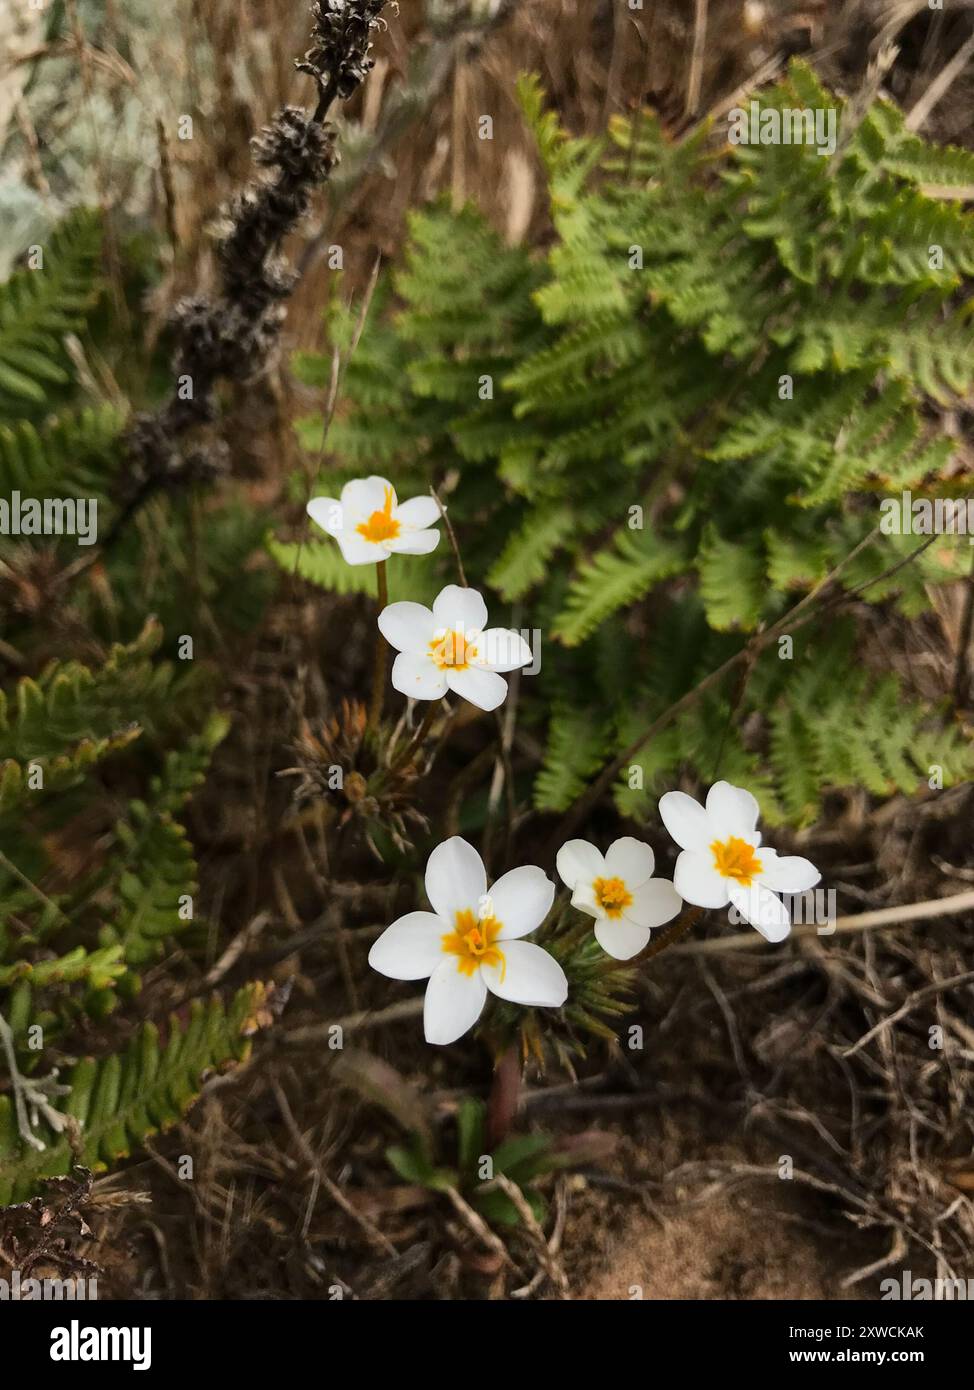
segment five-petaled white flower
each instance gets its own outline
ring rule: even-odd
[[[480,1016],[488,991],[502,999],[526,1006],[560,1007],[567,998],[567,979],[559,963],[540,946],[518,939],[537,929],[547,915],[554,897],[554,885],[539,867],[523,866],[505,873],[488,892],[485,867],[477,850],[460,837],[452,837],[434,849],[427,863],[425,885],[434,912],[412,911],[391,924],[371,947],[368,963],[382,974],[397,980],[429,979],[425,997],[424,1020],[426,1041],[433,1044],[450,1044],[470,1029]]]
[[[327,497],[316,497],[307,502],[307,511],[313,521],[336,539],[347,563],[357,565],[376,563],[387,560],[392,553],[426,554],[435,550],[441,534],[432,528],[440,518],[440,510],[435,498],[421,496],[399,504],[393,486],[380,476],[349,481],[343,488],[340,501]]]
[[[557,869],[562,879],[572,892],[572,905],[595,918],[594,934],[601,948],[617,960],[627,960],[638,954],[649,942],[652,929],[672,920],[682,908],[682,901],[670,880],[653,878],[656,858],[650,846],[631,837],[614,840],[604,856],[591,842],[579,839],[569,841],[557,852]]]
[[[486,628],[487,609],[482,595],[474,590],[449,584],[435,599],[432,610],[410,600],[390,604],[379,614],[378,625],[382,634],[399,653],[393,664],[391,678],[393,686],[408,697],[420,700],[441,699],[449,689],[483,710],[492,711],[504,701],[509,686],[500,673],[528,665],[532,659],[531,649],[523,637],[512,629]]]
[[[709,789],[705,808],[680,790],[664,794],[659,803],[660,816],[671,836],[682,848],[674,872],[674,886],[685,900],[701,907],[718,909],[730,904],[769,941],[776,942],[787,936],[792,925],[779,893],[796,894],[816,886],[821,876],[810,860],[797,856],[779,857],[775,850],[762,846],[762,837],[756,828],[760,812],[753,794],[720,780]]]

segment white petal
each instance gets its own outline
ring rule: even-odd
[[[728,883],[714,868],[712,856],[685,850],[677,858],[673,879],[675,891],[687,902],[705,908],[721,908],[729,902]]]
[[[388,551],[384,544],[373,542],[353,531],[344,530],[336,534],[336,539],[346,563],[353,565],[374,564],[388,559]]]
[[[567,887],[574,890],[582,881],[589,884],[597,877],[605,876],[605,859],[599,850],[590,842],[580,839],[574,839],[565,843],[558,852],[556,862],[557,871]]]
[[[418,496],[400,504],[395,511],[395,517],[403,526],[413,530],[424,530],[435,525],[441,518],[440,508],[433,497]]]
[[[734,835],[754,843],[754,834],[760,814],[758,802],[750,792],[724,781],[719,781],[712,786],[707,797],[706,810],[717,833],[716,837],[722,840]]]
[[[652,879],[633,891],[633,903],[623,909],[624,919],[645,928],[656,928],[670,921],[677,916],[683,905],[683,901],[670,881],[663,879]]]
[[[622,879],[631,893],[653,876],[655,865],[655,856],[650,846],[632,837],[623,837],[610,844],[605,856],[605,872],[607,877],[617,877]]]
[[[539,927],[549,912],[554,898],[555,886],[539,866],[522,866],[509,871],[494,883],[488,894],[491,912],[502,925],[499,940],[509,940],[524,936]]]
[[[567,979],[561,965],[546,951],[535,944],[523,941],[504,942],[502,949],[504,961],[500,966],[481,966],[481,972],[488,987],[497,997],[526,1006],[559,1007],[566,1001],[568,989]]]
[[[387,605],[378,616],[379,631],[398,652],[412,652],[429,656],[429,645],[433,638],[435,623],[431,610],[420,604],[408,601],[402,601]]]
[[[581,880],[572,891],[571,906],[597,919],[605,917],[605,911],[597,900],[593,884],[586,880]]]
[[[442,698],[447,693],[447,685],[445,675],[436,665],[431,657],[417,654],[400,652],[396,657],[392,667],[391,680],[393,687],[401,693],[412,699],[429,700]]]
[[[777,943],[784,939],[791,931],[791,923],[787,912],[780,898],[761,884],[754,884],[748,889],[731,880],[728,885],[730,900],[744,919],[757,929],[769,942]]]
[[[424,1030],[426,1039],[430,1044],[444,1045],[454,1042],[473,1026],[481,1014],[486,997],[486,986],[480,969],[466,975],[459,969],[457,959],[451,956],[436,967],[430,978],[425,995],[424,1014]]]
[[[662,795],[659,804],[659,812],[665,826],[673,840],[685,850],[705,851],[715,838],[707,812],[698,802],[682,791],[673,791]]]
[[[436,914],[454,930],[457,911],[471,910],[478,919],[482,915],[487,899],[487,884],[485,867],[477,850],[459,836],[454,836],[438,845],[431,853],[426,868],[425,885],[428,898]]]
[[[341,498],[342,504],[347,514],[348,525],[353,528],[357,524],[368,519],[375,511],[383,511],[385,504],[387,491],[391,489],[395,507],[395,491],[386,479],[373,475],[366,479],[352,480],[343,487]]]
[[[651,932],[647,927],[636,925],[621,919],[610,920],[606,918],[595,923],[594,932],[598,943],[607,954],[618,960],[627,960],[638,954],[651,940]]]
[[[442,938],[447,929],[439,918],[432,913],[417,911],[409,913],[393,922],[374,943],[369,953],[368,962],[373,969],[390,978],[400,980],[427,979],[443,959]]]
[[[444,671],[449,688],[472,704],[489,713],[503,703],[508,693],[508,685],[503,676],[488,670],[469,666],[460,670],[448,667]]]
[[[516,631],[500,628],[491,628],[483,631],[477,644],[478,650],[477,663],[482,663],[489,669],[499,672],[507,672],[532,664],[533,654],[529,645],[522,635]]]
[[[331,535],[338,535],[343,529],[343,510],[342,505],[338,500],[328,497],[317,497],[309,500],[306,507],[307,513],[316,524]]]
[[[480,633],[487,624],[487,609],[483,597],[478,591],[454,585],[448,585],[440,593],[433,603],[433,612],[439,626],[451,629],[459,628],[467,637],[474,632]]]
[[[760,856],[763,868],[758,880],[769,888],[785,893],[794,894],[806,891],[820,882],[821,874],[809,859],[799,856],[777,856],[774,852],[762,849]]]
[[[435,530],[424,530],[420,531],[408,531],[390,539],[384,543],[391,552],[416,555],[423,555],[428,554],[435,550],[440,541],[440,533]]]

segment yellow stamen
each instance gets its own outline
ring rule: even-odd
[[[401,523],[391,515],[394,503],[394,493],[392,487],[386,487],[384,497],[384,509],[374,511],[366,522],[360,523],[355,530],[371,543],[380,543],[397,537],[401,529]]]
[[[732,878],[745,887],[750,887],[755,878],[762,870],[761,860],[757,858],[753,845],[744,840],[733,836],[724,842],[714,841],[710,846],[717,872],[725,878]]]
[[[481,965],[500,966],[502,980],[506,967],[505,957],[496,942],[503,925],[491,914],[478,920],[471,909],[458,910],[455,916],[455,931],[442,936],[442,948],[445,953],[458,956],[458,971],[471,976]]]
[[[622,915],[624,909],[632,904],[633,896],[627,887],[625,881],[620,878],[605,878],[599,877],[593,881],[593,888],[598,904],[606,913],[609,918],[616,919]]]
[[[434,662],[440,669],[465,670],[477,655],[477,646],[467,641],[462,631],[457,628],[429,641],[429,648]]]

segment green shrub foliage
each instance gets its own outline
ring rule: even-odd
[[[245,571],[266,523],[239,501],[211,508],[203,545],[198,497],[174,496],[154,500],[149,517],[131,522],[113,545],[104,545],[120,507],[126,404],[100,395],[93,377],[76,366],[116,344],[120,335],[97,325],[102,286],[100,217],[81,210],[64,221],[41,249],[0,288],[0,499],[93,499],[98,505],[98,550],[79,549],[73,536],[0,535],[0,613],[4,665],[26,673],[0,686],[0,1157],[0,1205],[34,1194],[43,1178],[65,1174],[75,1162],[101,1170],[183,1115],[208,1072],[244,1057],[261,1003],[261,987],[248,985],[229,1001],[194,999],[160,1027],[134,1006],[144,969],[162,960],[177,941],[192,950],[199,927],[197,865],[182,815],[229,723],[213,710],[213,682],[202,663],[164,660],[162,616],[176,644],[189,612],[204,615],[204,632],[218,650],[227,627],[252,627],[268,589],[266,576]]]
[[[32,1130],[42,1149],[26,1141],[18,1124],[13,1090],[0,1094],[0,1204],[30,1195],[42,1177],[65,1174],[75,1160],[97,1169],[131,1150],[143,1137],[176,1120],[195,1095],[204,1072],[241,1057],[260,992],[256,986],[241,991],[232,1003],[195,1001],[188,1016],[171,1019],[164,1036],[152,1022],[141,1024],[121,1047],[92,1058],[79,1054],[80,1035],[127,1005],[142,986],[138,971],[161,958],[169,945],[194,925],[197,869],[180,817],[184,804],[204,776],[213,750],[227,732],[227,720],[214,714],[167,753],[158,772],[148,777],[145,797],[124,802],[114,824],[103,816],[107,793],[99,775],[105,762],[169,730],[186,690],[170,666],[155,659],[162,632],[151,622],[134,644],[114,649],[102,666],[90,669],[75,662],[53,663],[37,681],[25,677],[0,704],[0,1008],[20,1074],[29,1082],[58,1065],[64,1102],[51,1101],[72,1123],[60,1134],[41,1118]],[[78,874],[64,885],[64,842],[81,816],[97,834]]]
[[[544,255],[507,245],[479,210],[436,204],[413,214],[403,265],[379,291],[345,381],[346,402],[327,438],[336,466],[323,474],[318,491],[334,494],[347,477],[383,472],[405,496],[443,483],[471,581],[490,588],[542,633],[547,752],[534,789],[539,809],[564,810],[598,769],[700,680],[812,589],[876,530],[882,495],[951,495],[954,449],[943,415],[974,382],[974,337],[965,280],[974,268],[974,219],[949,189],[974,181],[974,155],[930,145],[908,131],[897,108],[879,101],[841,141],[834,159],[802,146],[723,145],[707,126],[676,143],[649,112],[615,120],[605,142],[570,139],[545,109],[538,83],[524,79],[520,94],[548,183],[552,237]],[[813,820],[828,789],[863,786],[877,795],[917,791],[937,765],[947,786],[970,775],[972,752],[943,709],[878,663],[859,664],[854,650],[867,604],[891,605],[906,621],[922,620],[935,585],[966,573],[967,540],[948,536],[891,576],[885,572],[919,545],[916,536],[875,535],[842,570],[838,584],[863,592],[850,621],[817,622],[795,633],[792,653],[771,645],[754,664],[739,698],[733,678],[685,711],[642,750],[615,788],[619,809],[639,818],[682,769],[706,780],[719,772],[759,794],[770,819]],[[764,107],[829,107],[840,103],[798,62],[779,85],[760,94]],[[320,537],[303,548],[302,573],[328,588],[339,586]],[[327,382],[331,359],[301,355],[296,371],[311,386]],[[299,423],[303,444],[321,449],[321,417]],[[447,546],[435,556],[442,583],[451,579]],[[337,317],[339,342],[354,332],[352,312]]]

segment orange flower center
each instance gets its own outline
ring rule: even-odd
[[[749,887],[762,869],[761,861],[757,857],[753,846],[746,841],[733,836],[724,842],[714,841],[710,846],[717,872],[725,878],[732,878],[745,887]]]
[[[394,493],[392,487],[386,487],[385,492],[384,509],[374,511],[366,521],[359,524],[356,529],[359,534],[372,543],[379,543],[398,537],[402,524],[392,516],[394,501]]]
[[[429,646],[435,664],[441,669],[465,670],[477,655],[477,645],[467,641],[463,633],[458,628],[447,632],[442,636],[436,637],[430,641]]]
[[[614,919],[620,917],[624,909],[633,903],[633,896],[627,887],[625,881],[620,878],[605,878],[599,877],[593,881],[593,887],[598,905],[605,911],[607,916]]]
[[[471,909],[457,911],[455,918],[455,931],[442,936],[442,948],[445,953],[457,956],[459,973],[471,975],[483,965],[500,966],[503,974],[506,967],[503,953],[496,943],[503,924],[490,914],[478,920]]]

